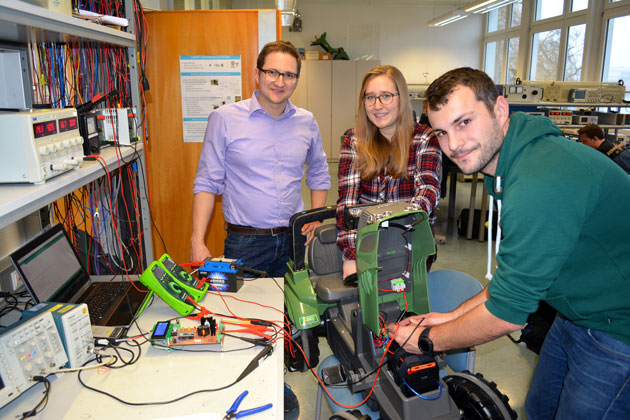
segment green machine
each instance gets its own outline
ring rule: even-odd
[[[307,250],[301,231],[303,224],[335,218],[336,208],[331,206],[298,213],[292,217],[290,224],[291,242],[290,260],[285,278],[285,307],[292,324],[291,335],[302,347],[305,357],[298,351],[285,350],[285,363],[290,371],[306,370],[319,364],[318,335],[325,335],[338,365],[332,366],[333,373],[346,381],[347,387],[331,387],[328,391],[337,394],[362,395],[358,401],[371,392],[367,405],[369,410],[385,420],[462,419],[512,419],[516,416],[507,403],[507,398],[496,390],[496,386],[465,370],[474,368],[474,352],[464,348],[459,354],[463,371],[439,378],[437,367],[428,380],[422,368],[429,365],[438,366],[444,370],[451,355],[413,355],[391,346],[390,350],[395,352],[396,358],[385,355],[383,327],[410,315],[430,312],[427,259],[437,252],[427,214],[403,201],[373,205],[365,205],[347,209],[344,218],[348,229],[357,228],[357,287],[346,286],[341,278],[342,258],[336,244],[336,225],[324,224],[316,230],[314,238]],[[469,276],[449,270],[441,270],[454,277],[468,277],[477,287],[467,298],[481,291],[481,285]],[[382,370],[376,381],[373,374],[378,368]],[[412,393],[410,383],[419,384]],[[448,289],[443,294],[449,296]]]
[[[379,312],[381,307],[388,307],[398,314],[388,322],[396,320],[405,311],[409,313],[427,313],[430,308],[428,298],[426,260],[436,252],[433,237],[426,213],[404,202],[395,202],[376,205],[361,205],[348,209],[344,217],[349,228],[357,228],[360,233],[357,239],[357,268],[358,287],[346,287],[341,280],[341,255],[336,246],[336,225],[325,225],[319,228],[307,254],[300,231],[303,224],[335,217],[336,207],[330,206],[295,214],[291,220],[291,258],[285,278],[285,304],[289,317],[298,329],[308,357],[313,356],[316,363],[317,356],[313,354],[313,328],[328,325],[321,320],[339,312],[341,302],[349,302],[355,306],[358,300],[361,317],[361,325],[376,336],[380,335]],[[354,354],[355,344],[349,341],[353,327],[348,324],[341,332],[327,327],[328,340],[333,348],[343,343],[345,354],[347,349]],[[298,366],[289,367],[301,371],[305,366],[298,362]],[[308,264],[304,259],[308,254]]]
[[[358,227],[361,233],[357,240],[357,250],[358,288],[348,288],[338,281],[341,268],[341,255],[330,245],[336,242],[336,230],[333,225],[322,226],[317,234],[317,239],[310,251],[311,262],[305,262],[305,247],[299,234],[301,227],[306,223],[335,217],[336,208],[331,206],[304,212],[294,215],[291,222],[293,236],[298,241],[292,241],[291,259],[285,279],[285,302],[290,318],[300,330],[320,326],[323,313],[341,299],[359,295],[363,316],[363,323],[375,334],[379,335],[378,308],[381,303],[396,302],[402,311],[408,305],[407,312],[424,313],[429,311],[428,293],[426,283],[426,259],[435,253],[433,238],[426,213],[402,202],[396,202],[378,206],[355,206],[346,217],[351,227]],[[382,279],[387,281],[386,287],[391,287],[392,293],[378,293],[379,283]],[[398,230],[398,235],[381,235],[382,231],[391,228]],[[312,281],[309,272],[313,267],[318,281]],[[407,304],[403,295],[392,290],[406,290]],[[388,250],[379,255],[379,247]],[[323,262],[318,250],[324,250]],[[400,262],[409,269],[401,270]],[[411,251],[412,242],[415,248]],[[316,265],[324,266],[323,270]]]

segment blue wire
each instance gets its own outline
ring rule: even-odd
[[[443,390],[443,388],[440,382],[435,380],[435,379],[427,377],[429,379],[437,383],[439,388],[439,394],[435,397],[426,397],[420,394],[408,385],[405,378],[402,378],[402,380],[405,385],[410,390],[417,396],[425,400],[436,400],[440,398],[442,394]]]
[[[56,103],[55,97],[56,98],[54,85],[55,79],[55,70],[52,59],[53,56],[52,45],[48,45],[47,50],[48,48],[48,53],[51,58],[50,63],[50,67],[52,68],[49,68],[51,76],[51,80],[48,81],[49,85],[49,92],[51,96],[50,99],[51,103]]]

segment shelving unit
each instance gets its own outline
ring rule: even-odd
[[[106,175],[102,165],[96,161],[83,161],[77,169],[62,174],[40,185],[26,184],[0,184],[0,229],[24,217],[54,201],[99,178]],[[110,172],[116,171],[118,164],[118,157],[114,148],[110,147],[102,150],[101,156],[105,159]],[[127,161],[136,153],[132,147],[121,149],[120,159]],[[142,144],[137,145],[138,154],[143,152]]]
[[[630,129],[630,125],[614,125],[598,124],[599,127],[603,129]],[[558,125],[559,128],[564,129],[578,129],[584,126],[584,124],[572,124],[568,125],[564,124],[566,125]]]
[[[597,103],[575,102],[534,102],[530,103],[522,102],[509,102],[510,105],[530,106],[549,107],[555,107],[553,106],[562,107],[591,108],[600,108],[604,107],[609,108],[621,108],[630,107],[630,103],[621,103],[603,102]]]
[[[13,42],[22,43],[34,41],[53,42],[67,42],[71,36],[104,42],[127,47],[135,47],[135,36],[130,33],[100,25],[87,21],[69,16],[37,6],[15,0],[3,0],[0,4],[0,39]],[[36,39],[33,39],[30,29],[37,29]]]
[[[0,42],[5,42],[24,45],[34,42],[66,42],[79,39],[97,41],[127,48],[129,62],[130,80],[138,81],[136,44],[133,1],[125,1],[125,12],[130,24],[125,31],[104,26],[16,0],[1,0],[0,5]],[[82,162],[78,169],[65,173],[40,185],[22,184],[0,184],[0,229],[24,217],[71,192],[101,177],[107,175],[99,162]],[[139,182],[145,259],[151,261],[153,257],[150,212],[147,200],[146,185],[148,175],[146,170],[143,144],[138,144],[136,148],[139,155],[137,163],[142,166],[141,170],[144,175]],[[105,159],[111,172],[118,168],[118,159],[115,148],[102,149],[101,156]],[[131,83],[132,105],[139,109],[141,105],[138,83]],[[132,147],[122,148],[121,158],[127,161],[136,153]]]
[[[593,109],[598,108],[620,108],[618,109],[627,108],[630,110],[630,103],[614,103],[608,102],[594,103],[572,102],[534,102],[530,103],[520,102],[509,102],[510,106],[528,107],[537,108],[541,107],[544,108],[589,108]],[[603,129],[611,129],[615,130],[622,129],[630,129],[630,125],[619,125],[597,124]],[[578,129],[584,126],[584,124],[559,124],[558,127],[562,129]]]

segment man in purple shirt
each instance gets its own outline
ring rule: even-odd
[[[241,258],[245,266],[265,271],[269,276],[282,277],[285,273],[289,247],[288,225],[290,216],[305,209],[301,196],[301,185],[306,163],[306,184],[310,190],[312,208],[324,207],[330,183],[330,177],[317,123],[310,112],[294,106],[289,100],[297,85],[301,64],[299,53],[292,44],[281,40],[266,44],[258,56],[255,78],[259,88],[250,99],[221,107],[210,115],[193,190],[191,261],[201,261],[211,256],[204,239],[212,213],[216,195],[223,194],[223,211],[227,226],[224,254],[226,258]],[[317,223],[304,226],[302,234],[309,235],[317,227]]]

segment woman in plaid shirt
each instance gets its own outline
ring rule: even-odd
[[[343,222],[344,207],[363,203],[376,203],[403,201],[410,203],[425,211],[430,217],[431,227],[436,219],[432,211],[439,201],[441,172],[441,153],[437,138],[428,126],[415,123],[405,78],[399,70],[392,66],[378,66],[363,76],[356,127],[346,134],[341,150],[338,172],[337,231],[337,243],[343,254],[343,279],[356,272],[356,230],[347,230]]]

